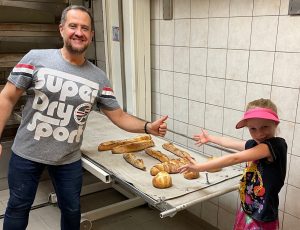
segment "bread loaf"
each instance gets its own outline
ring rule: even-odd
[[[162,171],[163,172],[159,172],[152,180],[152,183],[154,187],[161,189],[168,188],[172,186],[172,179],[170,175],[166,172]]]
[[[139,141],[126,144],[117,146],[112,149],[112,153],[117,154],[123,153],[134,152],[146,149],[147,148],[152,147],[154,146],[154,142],[151,140],[141,140],[143,141]]]
[[[142,135],[140,136],[139,136],[132,138],[120,140],[116,140],[108,141],[101,143],[98,146],[98,151],[113,150],[111,149],[117,146],[126,144],[139,141],[146,140],[151,140],[151,136],[149,135]]]
[[[217,168],[213,169],[207,170],[207,172],[212,172],[210,173],[217,172],[218,172],[222,170],[222,168]],[[213,156],[211,157],[210,158],[209,156],[208,161],[216,159],[218,157]]]
[[[152,167],[150,171],[150,174],[153,176],[157,175],[159,172],[164,171],[168,173],[177,173],[179,172],[178,168],[182,166],[189,163],[189,161],[185,158],[179,158],[177,159],[173,159],[169,161],[157,164]]]
[[[145,152],[152,157],[160,161],[161,162],[165,162],[170,160],[169,157],[164,154],[158,150],[155,150],[151,148],[147,148],[146,150],[145,148]]]
[[[186,179],[190,180],[199,178],[200,176],[199,172],[185,172],[183,175],[185,179]]]
[[[184,151],[179,149],[173,145],[174,144],[168,142],[168,143],[163,144],[162,147],[167,150],[171,152],[179,157],[183,158],[186,157],[190,157],[190,154]]]
[[[132,153],[125,153],[124,152],[123,157],[126,161],[132,165],[137,168],[145,171],[146,169],[146,168],[142,159],[137,159],[136,155]]]

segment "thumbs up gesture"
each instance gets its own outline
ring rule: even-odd
[[[159,136],[165,136],[167,129],[167,124],[164,122],[167,120],[168,116],[167,115],[158,119],[151,123],[148,123],[146,129],[147,127],[147,131],[151,134]]]

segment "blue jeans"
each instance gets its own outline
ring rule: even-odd
[[[35,197],[40,177],[44,169],[47,167],[58,199],[58,205],[61,211],[61,230],[80,230],[80,220],[81,216],[80,207],[80,195],[82,184],[82,169],[81,160],[70,164],[54,166],[35,162],[20,157],[13,153],[12,154],[9,164],[8,180],[10,195],[4,219],[3,230],[25,230],[28,224],[29,213]]]

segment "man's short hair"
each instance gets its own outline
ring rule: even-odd
[[[61,17],[60,23],[63,25],[66,21],[66,18],[68,11],[73,10],[80,10],[87,13],[89,16],[91,20],[91,29],[94,30],[94,21],[93,16],[89,10],[89,9],[81,5],[71,5],[67,7],[63,10]]]

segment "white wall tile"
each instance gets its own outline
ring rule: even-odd
[[[206,74],[206,69],[207,53],[207,49],[203,48],[190,48],[190,73],[193,74],[201,75],[205,76]]]
[[[274,73],[273,82],[274,85],[289,87],[298,88],[300,85],[300,79],[299,75],[300,69],[300,53],[286,53],[276,52],[275,57]]]
[[[287,185],[286,182],[283,187],[282,187],[280,192],[279,193],[279,209],[284,211],[284,207],[286,195],[286,191]]]
[[[219,206],[224,209],[231,213],[231,214],[235,214],[237,210],[238,203],[238,199],[239,193],[236,191],[234,191],[223,195],[219,197]]]
[[[204,77],[196,75],[190,75],[189,88],[189,99],[201,102],[205,102],[205,97],[206,81],[206,77]]]
[[[235,214],[232,213],[227,210],[223,209],[224,208],[219,208],[218,213],[218,229],[221,230],[232,230],[234,226],[235,220]]]
[[[253,18],[252,27],[251,46],[251,50],[257,50],[274,51],[275,49],[276,35],[277,31],[278,17],[276,16],[266,16],[264,17],[255,17]]]
[[[291,160],[290,164],[289,173],[288,184],[292,185],[296,187],[300,187],[300,172],[299,168],[300,162],[300,158],[299,156],[291,155]]]
[[[190,10],[191,4],[190,6],[190,1],[182,0],[175,0],[173,1],[174,17],[175,19],[184,18],[190,18]]]
[[[216,227],[217,227],[218,211],[218,206],[209,201],[206,201],[202,203],[201,218],[212,225]]]
[[[300,219],[291,215],[290,215],[286,213],[284,215],[283,221],[283,225],[282,230],[292,230],[296,229],[295,230],[299,228],[300,224]]]
[[[174,48],[175,47],[167,46],[160,46],[159,55],[160,65],[160,69],[165,70],[173,71],[173,60],[174,54],[173,56]]]
[[[300,140],[299,142],[300,138],[300,124],[296,124],[295,127],[294,140],[293,138],[292,152],[290,152],[294,155],[296,155],[300,157]]]
[[[299,27],[300,22],[300,18],[298,17],[283,16],[279,18],[278,35],[277,40],[277,44],[276,48],[278,51],[295,52],[300,52],[300,33],[298,29]]]
[[[277,105],[278,110],[278,114],[280,118],[288,121],[292,121],[295,122],[296,118],[296,112],[297,106],[296,102],[298,101],[299,91],[298,89],[294,89],[279,87],[273,86],[272,89],[271,98],[273,102]],[[283,99],[282,101],[283,97],[284,95],[284,101]]]
[[[206,18],[208,17],[209,7],[209,0],[191,0],[191,18]]]
[[[190,46],[193,47],[207,47],[208,39],[208,19],[191,19],[191,31]]]
[[[175,20],[175,46],[189,46],[190,40],[190,19],[179,19]]]
[[[289,3],[290,0],[281,0],[280,7],[280,15],[288,15]]]
[[[174,75],[174,96],[188,99],[189,93],[188,95],[189,83],[189,76],[188,74],[178,73],[175,72]]]
[[[160,65],[160,64],[159,60],[160,62],[159,46],[151,45],[151,62],[152,68],[157,69],[159,69]]]
[[[239,110],[243,111],[245,106],[246,90],[246,86],[247,86],[246,82],[242,82],[236,81],[226,80],[225,95],[225,103],[224,105],[225,107]]]
[[[151,0],[150,3],[150,15],[151,19],[158,19],[162,18],[160,16],[160,0]]]
[[[243,129],[236,129],[235,127],[238,121],[242,118],[243,112],[238,111],[224,108],[224,116],[223,131],[224,135],[233,137],[237,138],[242,139],[243,135]]]
[[[198,102],[194,101],[189,101],[189,124],[194,125],[200,127],[204,127],[204,120],[205,108],[205,104],[203,103]]]
[[[176,97],[174,97],[174,119],[183,122],[188,123],[188,109],[189,111],[188,104],[188,100]]]
[[[174,35],[175,37],[174,28],[174,20],[159,20],[160,23],[159,34],[160,45],[164,45],[171,46],[174,44]]]
[[[254,51],[250,51],[249,67],[248,80],[250,82],[266,84],[271,84],[272,82],[272,78],[274,59],[274,52]]]
[[[229,6],[230,0],[210,0],[209,9],[209,17],[229,17]]]
[[[246,101],[246,105],[250,102],[254,100],[262,98],[269,99],[270,99],[271,95],[271,86],[269,85],[265,85],[252,83],[248,83],[247,86],[247,92]]]
[[[298,101],[297,105],[298,103],[297,107],[297,111],[296,122],[299,123],[300,123],[300,100],[298,100]]]
[[[151,32],[150,34],[151,36],[150,41],[152,45],[159,45],[160,43],[159,38],[160,34],[159,29],[160,28],[159,25],[160,21],[158,20],[151,20],[150,24],[151,28]]]
[[[174,79],[172,78],[174,78],[173,74],[175,73],[168,71],[160,71],[160,92],[164,94],[173,95],[174,90],[173,85]]]
[[[286,212],[298,218],[300,218],[300,202],[294,202],[299,200],[299,197],[300,189],[290,185],[288,185],[287,188],[287,194],[285,208],[285,212]]]
[[[280,0],[254,0],[254,5],[253,16],[268,15],[277,15],[279,14]]]
[[[294,135],[295,123],[290,122],[282,120],[281,120],[279,125],[278,126],[279,134],[277,135],[285,139],[288,147],[288,153],[292,152],[291,151],[292,142]],[[280,116],[279,117],[280,119]]]
[[[230,79],[243,81],[247,81],[248,64],[249,56],[249,51],[241,50],[228,50],[227,57],[227,58],[226,79]]]
[[[224,49],[208,49],[207,64],[207,76],[222,78],[225,78],[226,64],[226,55],[227,51]]]
[[[221,133],[222,132],[223,116],[223,111],[222,107],[210,105],[207,104],[206,106],[205,115],[205,129],[206,129]]]
[[[173,109],[174,111],[173,106],[174,105],[173,100],[174,100],[172,96],[161,94],[161,114],[166,115],[167,115],[171,118],[174,118]]]
[[[154,92],[160,92],[160,81],[159,70],[152,69],[151,72],[151,88],[152,86],[151,91]]]
[[[229,27],[228,48],[231,49],[246,49],[248,50],[250,46],[251,30],[252,17],[234,17],[229,19]]]
[[[188,127],[189,126],[185,123],[178,121],[174,120],[174,131],[175,131],[182,134],[187,135]],[[187,146],[187,138],[176,134],[174,134],[174,141],[185,146]]]
[[[224,105],[224,101],[225,83],[225,79],[211,78],[208,77],[207,79],[206,86],[206,101],[207,103],[219,106],[223,106]]]
[[[185,73],[189,73],[189,48],[187,47],[174,47],[174,71],[177,72]]]
[[[208,47],[213,48],[227,48],[228,28],[228,18],[210,18],[209,21],[209,28],[208,43]]]
[[[253,1],[245,0],[231,0],[230,3],[230,16],[252,16],[253,5]]]
[[[152,106],[151,104],[152,108],[151,106],[152,110],[152,113],[159,114],[160,114],[160,93],[152,93],[151,96],[152,94],[152,101],[151,99]]]

